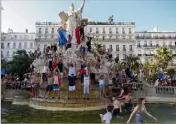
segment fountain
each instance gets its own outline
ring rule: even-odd
[[[61,20],[62,28],[61,26],[58,30],[59,35],[58,40],[59,44],[58,48],[58,52],[62,54],[63,58],[64,68],[68,68],[69,64],[72,63],[76,63],[76,67],[77,73],[79,70],[82,62],[89,66],[87,66],[90,73],[95,73],[96,79],[97,81],[100,75],[104,75],[105,82],[108,83],[108,75],[110,68],[112,64],[106,60],[104,55],[100,55],[98,51],[96,49],[94,45],[92,45],[91,50],[92,48],[91,52],[86,52],[84,59],[80,56],[81,54],[80,48],[82,44],[85,40],[84,35],[80,35],[80,43],[78,43],[78,38],[76,41],[75,38],[75,34],[76,34],[75,30],[77,27],[81,27],[83,26],[82,19],[82,14],[85,2],[85,0],[83,0],[83,4],[82,4],[81,8],[75,11],[74,9],[74,5],[72,3],[70,7],[69,6],[69,10],[67,13],[63,12],[63,11],[58,14]],[[40,88],[40,94],[38,95],[42,98],[31,98],[29,105],[32,107],[40,109],[55,110],[69,110],[73,111],[90,110],[95,110],[104,108],[105,106],[108,102],[107,100],[104,101],[97,99],[97,95],[99,91],[98,89],[93,89],[89,91],[92,92],[92,97],[93,98],[88,101],[83,99],[83,88],[81,91],[80,89],[76,92],[81,92],[79,96],[78,100],[67,100],[65,91],[61,89],[61,94],[64,94],[63,99],[57,100],[52,100],[44,99],[45,89]],[[47,58],[44,53],[41,56],[34,61],[32,65],[39,71],[41,72],[45,62],[47,61],[46,58]],[[71,35],[72,39],[71,41],[71,45],[72,47],[65,50],[65,46],[67,41],[67,35]],[[101,59],[100,68],[97,69],[95,66],[96,61],[96,57],[97,55]],[[80,32],[80,34],[84,34],[84,32]],[[67,75],[67,72],[62,75]]]

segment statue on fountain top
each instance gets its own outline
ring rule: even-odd
[[[83,8],[84,8],[85,0],[83,0],[83,2],[80,8],[77,10],[74,9],[74,5],[73,2],[69,8],[69,11],[67,13],[63,12],[63,11],[59,13],[60,19],[61,17],[61,23],[63,24],[67,24],[66,30],[70,33],[72,34],[74,32],[77,27],[81,25],[82,16]]]

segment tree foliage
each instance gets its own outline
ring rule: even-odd
[[[161,47],[157,49],[156,52],[155,58],[158,66],[164,70],[166,69],[169,63],[172,59],[172,56],[173,58],[172,52],[169,48],[165,47]]]
[[[168,69],[166,70],[168,75],[172,78],[171,79],[175,76],[173,75],[176,75],[176,67],[168,67],[170,68],[166,68]]]
[[[126,56],[125,62],[127,67],[128,65],[130,68],[131,69],[135,70],[139,68],[140,62],[140,58],[138,56],[134,55],[128,55],[130,56]]]
[[[24,50],[18,50],[13,57],[12,61],[6,62],[6,67],[7,73],[11,73],[13,74],[17,73],[19,76],[23,76],[30,67],[30,66],[34,60],[35,58],[34,54],[31,52],[28,53]]]

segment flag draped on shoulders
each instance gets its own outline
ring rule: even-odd
[[[61,46],[65,45],[67,43],[67,39],[66,32],[68,31],[64,30],[66,29],[60,28],[58,30],[58,45]]]

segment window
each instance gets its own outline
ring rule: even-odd
[[[131,32],[131,28],[129,28],[129,34],[133,33]]]
[[[105,28],[103,28],[103,34],[105,34]]]
[[[118,34],[118,28],[116,28],[116,34]]]
[[[19,49],[23,48],[22,47],[21,43],[19,43]]]
[[[123,54],[123,59],[126,59],[126,54]]]
[[[52,35],[51,38],[52,39],[55,37]]]
[[[112,39],[112,36],[109,36],[109,39]]]
[[[7,46],[7,48],[10,48],[10,43],[8,43]]]
[[[47,36],[45,36],[45,39],[47,39]]]
[[[112,29],[110,27],[109,29],[109,34],[113,33],[112,32]]]
[[[118,36],[116,36],[116,39],[118,39]]]
[[[123,36],[123,39],[125,39],[125,36]]]
[[[26,39],[28,39],[28,36],[26,35],[23,37]]]
[[[103,36],[103,41],[105,38],[105,36]]]
[[[1,49],[4,49],[4,43],[1,43]]]
[[[30,43],[30,47],[32,50],[33,46],[33,43]]]
[[[109,50],[112,50],[112,45],[109,45]]]
[[[41,28],[39,28],[39,34],[41,34]]]
[[[15,55],[15,51],[14,50],[12,55],[14,56]]]
[[[169,44],[169,46],[172,46],[172,41],[170,41]]]
[[[9,51],[6,52],[6,57],[9,57]]]
[[[92,28],[90,28],[90,32],[92,32]]]
[[[54,29],[53,27],[51,33],[54,34]]]
[[[137,42],[137,47],[140,47],[140,41]]]
[[[45,28],[45,34],[48,34],[48,28]]]
[[[126,47],[127,46],[123,45],[123,51],[126,51]]]
[[[41,38],[41,36],[39,36],[39,41]]]
[[[23,37],[24,36],[20,35],[20,39],[23,39]]]
[[[132,45],[129,45],[129,51],[133,51]]]
[[[119,45],[116,45],[116,51],[119,51]]]
[[[130,39],[133,37],[129,36],[129,40]]]
[[[96,28],[96,33],[99,33],[98,28]]]
[[[16,43],[14,41],[13,46],[14,50],[16,47]]]
[[[164,40],[163,42],[163,46],[167,45],[166,44]]]
[[[1,51],[1,55],[2,59],[4,56],[3,55],[3,51]]]
[[[150,41],[150,47],[152,47],[152,41]]]
[[[116,57],[119,58],[119,54],[117,54]]]
[[[132,56],[132,54],[129,54],[129,56]]]
[[[146,48],[147,44],[147,41],[144,41],[144,45]]]
[[[27,42],[24,43],[24,48],[27,48]]]
[[[15,35],[14,38],[17,39],[17,35]]]
[[[122,28],[122,33],[125,34],[125,30],[126,29]]]
[[[157,40],[156,42],[156,46],[158,47],[159,46],[159,42]]]

